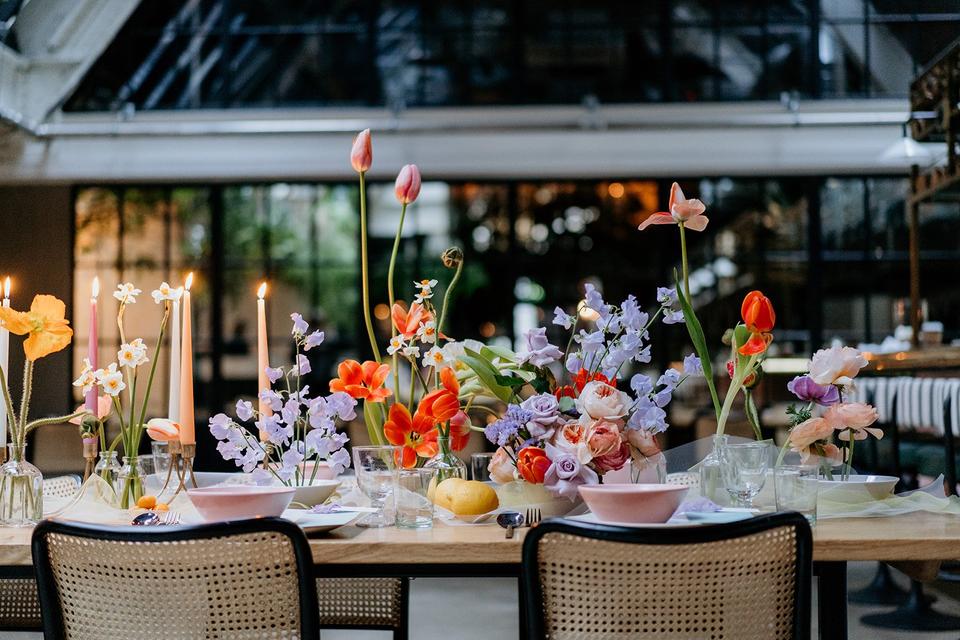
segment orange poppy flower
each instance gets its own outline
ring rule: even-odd
[[[747,342],[738,349],[740,354],[750,356],[762,353],[766,350],[773,338],[771,331],[775,324],[775,314],[772,303],[762,292],[755,290],[747,294],[743,301],[741,311],[742,319],[751,335]]]
[[[412,304],[409,310],[406,310],[402,302],[397,302],[393,304],[392,313],[392,320],[399,334],[408,339],[415,336],[422,323],[426,323],[431,319],[431,315],[421,304],[417,303]]]
[[[554,394],[558,400],[564,397],[567,397],[575,399],[577,395],[572,386],[568,385],[564,385],[555,389]]]
[[[440,378],[442,387],[431,392],[424,396],[419,405],[418,412],[430,416],[435,422],[440,423],[448,421],[456,415],[460,409],[459,397],[460,385],[452,368],[446,367],[440,371]]]
[[[437,431],[436,426],[431,418],[418,412],[411,417],[408,409],[403,404],[395,403],[390,409],[387,421],[384,424],[384,433],[387,440],[390,444],[402,447],[400,453],[400,463],[403,468],[411,468],[416,466],[418,456],[427,458],[432,457],[438,453]]]
[[[36,295],[33,300],[29,312],[21,312],[5,307],[0,307],[0,318],[10,332],[19,335],[29,334],[23,345],[26,358],[31,361],[35,361],[45,356],[63,349],[71,342],[73,332],[65,318],[65,303],[52,295]]]
[[[392,390],[383,386],[384,382],[389,374],[390,368],[388,364],[379,364],[374,361],[367,361],[362,364],[354,360],[345,360],[338,365],[338,377],[330,381],[329,389],[334,392],[345,392],[355,399],[363,399],[372,402],[383,402],[386,397],[392,396]]]
[[[573,381],[578,393],[582,391],[586,384],[592,381],[600,381],[615,387],[615,385],[612,381],[600,372],[591,373],[585,369],[580,369],[574,378]]]

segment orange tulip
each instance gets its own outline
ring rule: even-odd
[[[431,319],[431,315],[421,304],[417,303],[412,304],[408,312],[401,301],[393,304],[392,313],[392,319],[398,333],[401,334],[404,338],[409,339],[416,335],[421,323],[426,323]]]
[[[435,424],[431,418],[418,412],[412,416],[404,404],[396,403],[390,409],[388,418],[384,425],[384,433],[388,442],[393,445],[402,447],[400,453],[400,463],[403,468],[411,468],[416,466],[418,456],[428,458],[438,454],[437,430]]]
[[[354,170],[360,173],[366,172],[372,166],[372,146],[370,129],[365,129],[358,134],[354,140],[351,151],[350,158],[351,164]]]
[[[470,427],[471,425],[470,420],[466,413],[461,410],[450,419],[450,436],[451,448],[455,451],[461,451],[466,447],[469,441],[471,433]]]
[[[459,397],[460,386],[452,368],[446,367],[439,372],[442,387],[431,392],[424,396],[419,405],[418,412],[430,416],[437,423],[446,422],[455,416],[460,410]]]
[[[367,361],[362,364],[354,360],[345,360],[338,365],[338,377],[330,381],[329,389],[333,392],[344,392],[356,399],[363,399],[372,402],[383,402],[385,398],[392,395],[392,390],[383,386],[384,382],[389,374],[390,368],[388,364],[379,364],[374,361]]]
[[[401,204],[409,204],[416,200],[419,194],[421,187],[421,176],[417,165],[409,164],[403,167],[399,173],[395,183],[395,193],[396,197]]]
[[[743,322],[751,335],[747,342],[739,348],[739,354],[751,356],[762,353],[766,350],[773,338],[771,332],[775,325],[776,318],[772,303],[762,292],[755,290],[747,294],[742,304],[741,313]]]
[[[33,300],[29,312],[21,312],[5,307],[0,307],[0,318],[10,332],[19,335],[29,334],[23,345],[26,358],[31,361],[35,361],[47,355],[61,350],[71,343],[73,332],[65,318],[65,303],[51,295],[36,295]]]
[[[532,484],[539,484],[543,483],[545,474],[551,463],[544,450],[539,447],[528,446],[520,450],[517,455],[517,468],[523,479]]]

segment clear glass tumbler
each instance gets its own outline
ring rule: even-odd
[[[805,516],[812,526],[816,522],[817,512],[818,489],[819,485],[817,467],[810,467],[785,465],[774,468],[774,483],[776,498],[776,506],[778,511],[793,511],[798,512]]]
[[[413,469],[403,469],[398,472],[398,485],[396,497],[396,526],[402,528],[428,528],[433,526],[434,505],[428,496],[431,485],[437,477],[438,473],[436,469],[430,468],[417,468]]]
[[[355,446],[353,450],[353,458],[358,487],[371,501],[371,506],[377,510],[358,522],[357,526],[374,528],[392,526],[395,520],[394,511],[396,489],[398,478],[398,462],[400,458],[400,448],[395,446]]]
[[[490,474],[488,468],[494,454],[487,452],[482,453],[472,453],[470,471],[472,480],[485,482],[490,480]]]
[[[720,451],[720,466],[724,484],[727,491],[740,507],[752,508],[754,498],[764,486],[769,460],[769,444],[765,442],[749,442],[745,443],[726,443]]]

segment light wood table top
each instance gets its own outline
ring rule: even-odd
[[[365,529],[349,526],[310,540],[316,562],[336,564],[410,564],[417,565],[440,564],[519,564],[524,530],[519,530],[513,540],[505,539],[503,529],[494,524],[478,526],[453,526],[438,523],[430,530],[401,530],[393,527],[382,529]],[[960,558],[960,517],[948,515],[919,512],[896,517],[835,519],[819,521],[814,529],[814,561],[902,561],[947,560]],[[23,566],[32,564],[30,549],[31,529],[0,528],[0,566]],[[664,528],[664,535],[669,535],[669,529]]]

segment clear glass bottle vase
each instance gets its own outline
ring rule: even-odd
[[[43,515],[43,477],[39,469],[27,461],[25,455],[26,445],[9,444],[8,449],[8,460],[0,468],[0,526],[19,527],[32,526],[41,520]]]
[[[467,466],[452,450],[449,436],[440,435],[438,438],[438,445],[439,449],[438,453],[424,464],[425,468],[437,469],[437,484],[449,478],[453,477],[467,480]]]
[[[125,457],[123,459],[123,464],[116,476],[114,487],[120,508],[125,509],[136,506],[137,502],[143,495],[143,490],[145,474],[140,456]]]
[[[118,459],[118,453],[115,451],[100,451],[99,458],[93,472],[112,487],[115,486],[116,478],[121,470],[121,465]]]
[[[722,469],[722,451],[727,442],[727,435],[714,435],[713,440],[713,447],[709,454],[702,460],[699,467],[700,485],[700,495],[722,506],[730,505],[730,497],[724,485]]]

